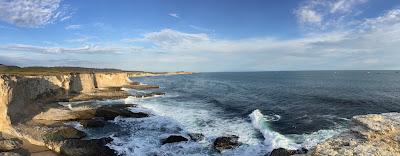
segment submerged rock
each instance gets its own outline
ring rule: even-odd
[[[352,118],[350,126],[350,130],[342,133],[327,140],[319,144],[311,151],[309,155],[317,155],[336,156],[340,156],[361,155],[359,156],[370,155],[395,156],[400,155],[400,143],[399,139],[400,133],[400,113],[384,113],[382,114],[373,114],[356,116]]]
[[[100,139],[85,140],[81,140],[73,139],[64,141],[60,149],[60,153],[63,155],[70,156],[117,156],[116,151],[115,151],[107,146],[105,145],[111,142],[113,140],[110,138],[102,138]]]
[[[12,139],[6,139],[0,140],[0,152],[3,151],[3,152],[5,151],[9,151],[21,148],[23,143],[21,140],[14,138]]]
[[[195,141],[199,141],[203,140],[205,136],[201,133],[190,133],[188,134],[191,140]]]
[[[236,148],[237,147],[241,145],[242,144],[238,141],[239,137],[235,135],[231,135],[229,136],[225,136],[216,138],[213,144],[214,148],[220,152],[224,151],[223,150]]]
[[[163,145],[169,143],[173,143],[185,141],[188,141],[188,139],[182,136],[178,135],[172,135],[162,140],[161,141],[161,142]]]
[[[86,120],[81,120],[80,123],[83,127],[88,128],[104,127],[106,123],[107,122],[103,119],[105,118],[97,117],[92,119]]]

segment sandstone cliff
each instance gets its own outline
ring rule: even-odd
[[[119,73],[101,73],[69,74],[49,76],[32,76],[0,75],[0,131],[4,131],[6,132],[10,131],[13,124],[25,121],[30,119],[35,115],[43,111],[44,105],[52,101],[60,100],[70,98],[71,96],[83,93],[90,93],[95,92],[95,89],[107,87],[120,87],[129,84],[128,75],[124,72]]]

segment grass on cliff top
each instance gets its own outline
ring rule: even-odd
[[[117,69],[98,69],[92,68],[72,67],[28,67],[8,66],[0,64],[0,74],[22,75],[59,75],[73,73],[86,73],[101,72],[105,73],[126,72],[142,72],[140,71],[125,71]]]

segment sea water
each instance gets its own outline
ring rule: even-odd
[[[322,141],[345,130],[351,116],[372,113],[379,113],[400,111],[400,75],[398,71],[298,71],[296,72],[243,72],[221,73],[198,73],[191,75],[161,76],[157,77],[132,78],[133,81],[138,81],[142,83],[160,85],[160,89],[150,90],[144,92],[160,91],[167,92],[165,96],[146,98],[131,98],[124,99],[125,103],[137,103],[139,108],[132,108],[132,111],[146,112],[152,115],[147,118],[117,118],[102,132],[89,131],[94,137],[96,133],[111,135],[114,141],[108,145],[123,155],[261,155],[265,155],[273,149],[281,147],[289,149],[303,148],[311,148]],[[243,144],[237,148],[219,153],[212,148],[212,143],[215,138],[223,135],[237,135]],[[189,138],[188,133],[201,133],[205,135],[205,139],[198,142],[193,141],[161,145],[160,140],[172,134],[179,134]],[[132,94],[144,91],[128,90]]]

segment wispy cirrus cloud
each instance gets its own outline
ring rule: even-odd
[[[67,30],[75,30],[83,28],[82,27],[82,25],[76,24],[72,24],[74,25],[69,25],[64,28]]]
[[[103,47],[95,45],[88,45],[81,47],[73,48],[55,47],[39,46],[20,44],[11,44],[13,45],[0,46],[0,49],[5,50],[13,51],[26,52],[36,53],[51,54],[75,53],[78,54],[89,54],[110,53],[119,53],[120,50],[121,52],[121,49],[116,47]]]
[[[64,21],[67,16],[71,16],[65,11],[67,11],[64,7],[60,7],[61,0],[4,0],[0,0],[0,20],[4,21],[11,24],[21,27],[29,27],[33,28],[40,27],[60,19],[64,19]]]

